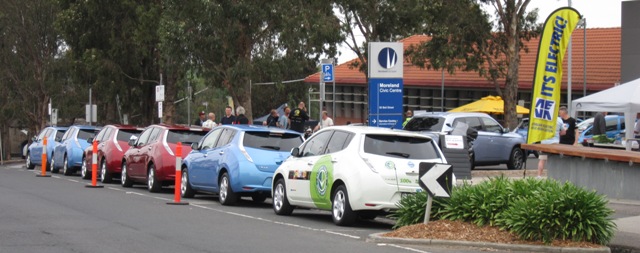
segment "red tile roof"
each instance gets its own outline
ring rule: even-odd
[[[612,87],[620,80],[621,50],[621,28],[599,28],[587,29],[587,89],[591,91],[597,91]],[[404,84],[410,86],[441,87],[441,71],[422,69],[418,67],[405,63],[404,70]],[[539,42],[539,37],[524,43],[529,49],[529,53],[521,52],[521,63],[519,71],[519,89],[531,89],[532,80]],[[583,69],[584,29],[576,29],[572,35],[573,45],[573,60],[572,89],[580,91],[583,89]],[[493,89],[493,85],[483,77],[476,72],[457,71],[453,74],[445,73],[445,85],[449,87],[472,88],[486,88]],[[365,84],[365,75],[349,65],[358,58],[339,65],[335,69],[336,84],[342,85],[353,84]],[[424,35],[415,35],[402,40],[405,49],[410,45],[420,43],[430,38]],[[305,78],[305,83],[318,83],[320,74],[316,73]],[[563,86],[565,90],[568,75],[567,68],[568,57],[565,57],[564,65]]]

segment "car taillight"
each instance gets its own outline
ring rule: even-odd
[[[248,153],[244,147],[245,146],[240,145],[239,149],[241,152],[249,162],[254,163],[254,162],[251,157]]]
[[[175,156],[175,155],[169,146],[166,140],[167,139],[163,139],[163,145],[166,150],[171,156]]]
[[[378,173],[374,166],[371,164],[368,158],[362,158],[365,163],[369,168],[370,169],[375,173]]]

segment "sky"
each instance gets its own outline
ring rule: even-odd
[[[557,8],[568,6],[569,1],[571,2],[572,7],[579,11],[587,20],[587,28],[606,27],[621,27],[621,4],[622,0],[536,0],[532,0],[527,10],[533,10],[534,8],[538,8],[538,22],[541,23]],[[342,45],[339,49],[341,54],[338,58],[338,63],[343,63],[356,57],[354,53],[345,45]],[[492,7],[485,8],[489,13],[493,13]]]

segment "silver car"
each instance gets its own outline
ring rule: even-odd
[[[465,122],[469,127],[478,131],[477,139],[472,143],[472,168],[476,166],[506,164],[509,170],[522,169],[526,158],[520,144],[525,143],[524,138],[520,135],[502,127],[497,121],[487,114],[481,113],[416,113],[403,129],[407,130],[420,132],[438,140],[437,136],[449,133],[458,122]]]

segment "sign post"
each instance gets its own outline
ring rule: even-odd
[[[369,75],[369,125],[380,127],[402,129],[403,101],[403,43],[387,42],[376,42],[374,43],[369,43]]]
[[[158,118],[160,119],[160,123],[162,123],[162,116],[163,110],[162,106],[163,106],[162,102],[164,102],[165,98],[165,87],[162,83],[162,76],[160,76],[160,85],[155,86],[155,99],[158,104]]]
[[[424,223],[426,225],[429,221],[431,212],[433,197],[450,197],[450,192],[452,187],[453,175],[452,165],[436,163],[426,163],[424,162],[419,164],[419,184],[428,194]]]

